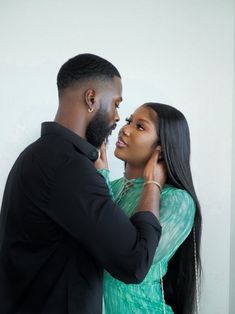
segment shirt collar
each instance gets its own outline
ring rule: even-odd
[[[82,138],[77,134],[69,129],[56,122],[43,122],[41,126],[41,136],[52,134],[61,136],[72,143],[74,145],[85,155],[91,160],[94,161],[97,159],[99,154],[97,149],[92,145]]]

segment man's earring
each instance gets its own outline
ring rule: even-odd
[[[91,113],[95,110],[94,109],[89,107],[88,112]]]

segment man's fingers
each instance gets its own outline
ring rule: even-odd
[[[103,142],[100,147],[99,151],[100,153],[100,157],[102,158],[106,153],[106,146],[104,142]]]
[[[157,147],[154,151],[151,157],[152,160],[157,162],[159,158],[159,156],[161,153],[161,149],[158,145]]]

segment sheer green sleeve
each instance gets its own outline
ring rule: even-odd
[[[114,201],[114,197],[112,189],[112,182],[110,180],[110,173],[109,169],[97,169],[98,173],[99,173],[103,176],[105,180],[107,185],[108,185],[109,191],[112,198]]]
[[[194,201],[190,195],[186,191],[174,188],[170,188],[165,194],[163,193],[161,200],[160,215],[160,222],[162,226],[162,233],[158,248],[157,249],[154,260],[155,263],[159,262],[163,260],[167,260],[167,261],[171,258],[182,243],[187,237],[192,229],[194,223],[195,209],[195,205]]]

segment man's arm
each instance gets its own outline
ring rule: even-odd
[[[116,278],[127,283],[138,283],[142,281],[146,275],[151,265],[154,254],[160,238],[161,231],[161,227],[156,217],[150,212],[144,209],[137,213],[129,220],[119,206],[113,202],[109,194],[108,188],[103,177],[99,175],[89,160],[82,156],[80,161],[72,160],[68,162],[56,172],[51,198],[47,214],[58,224],[83,245],[92,256],[108,271]],[[152,189],[145,187],[146,191]]]

